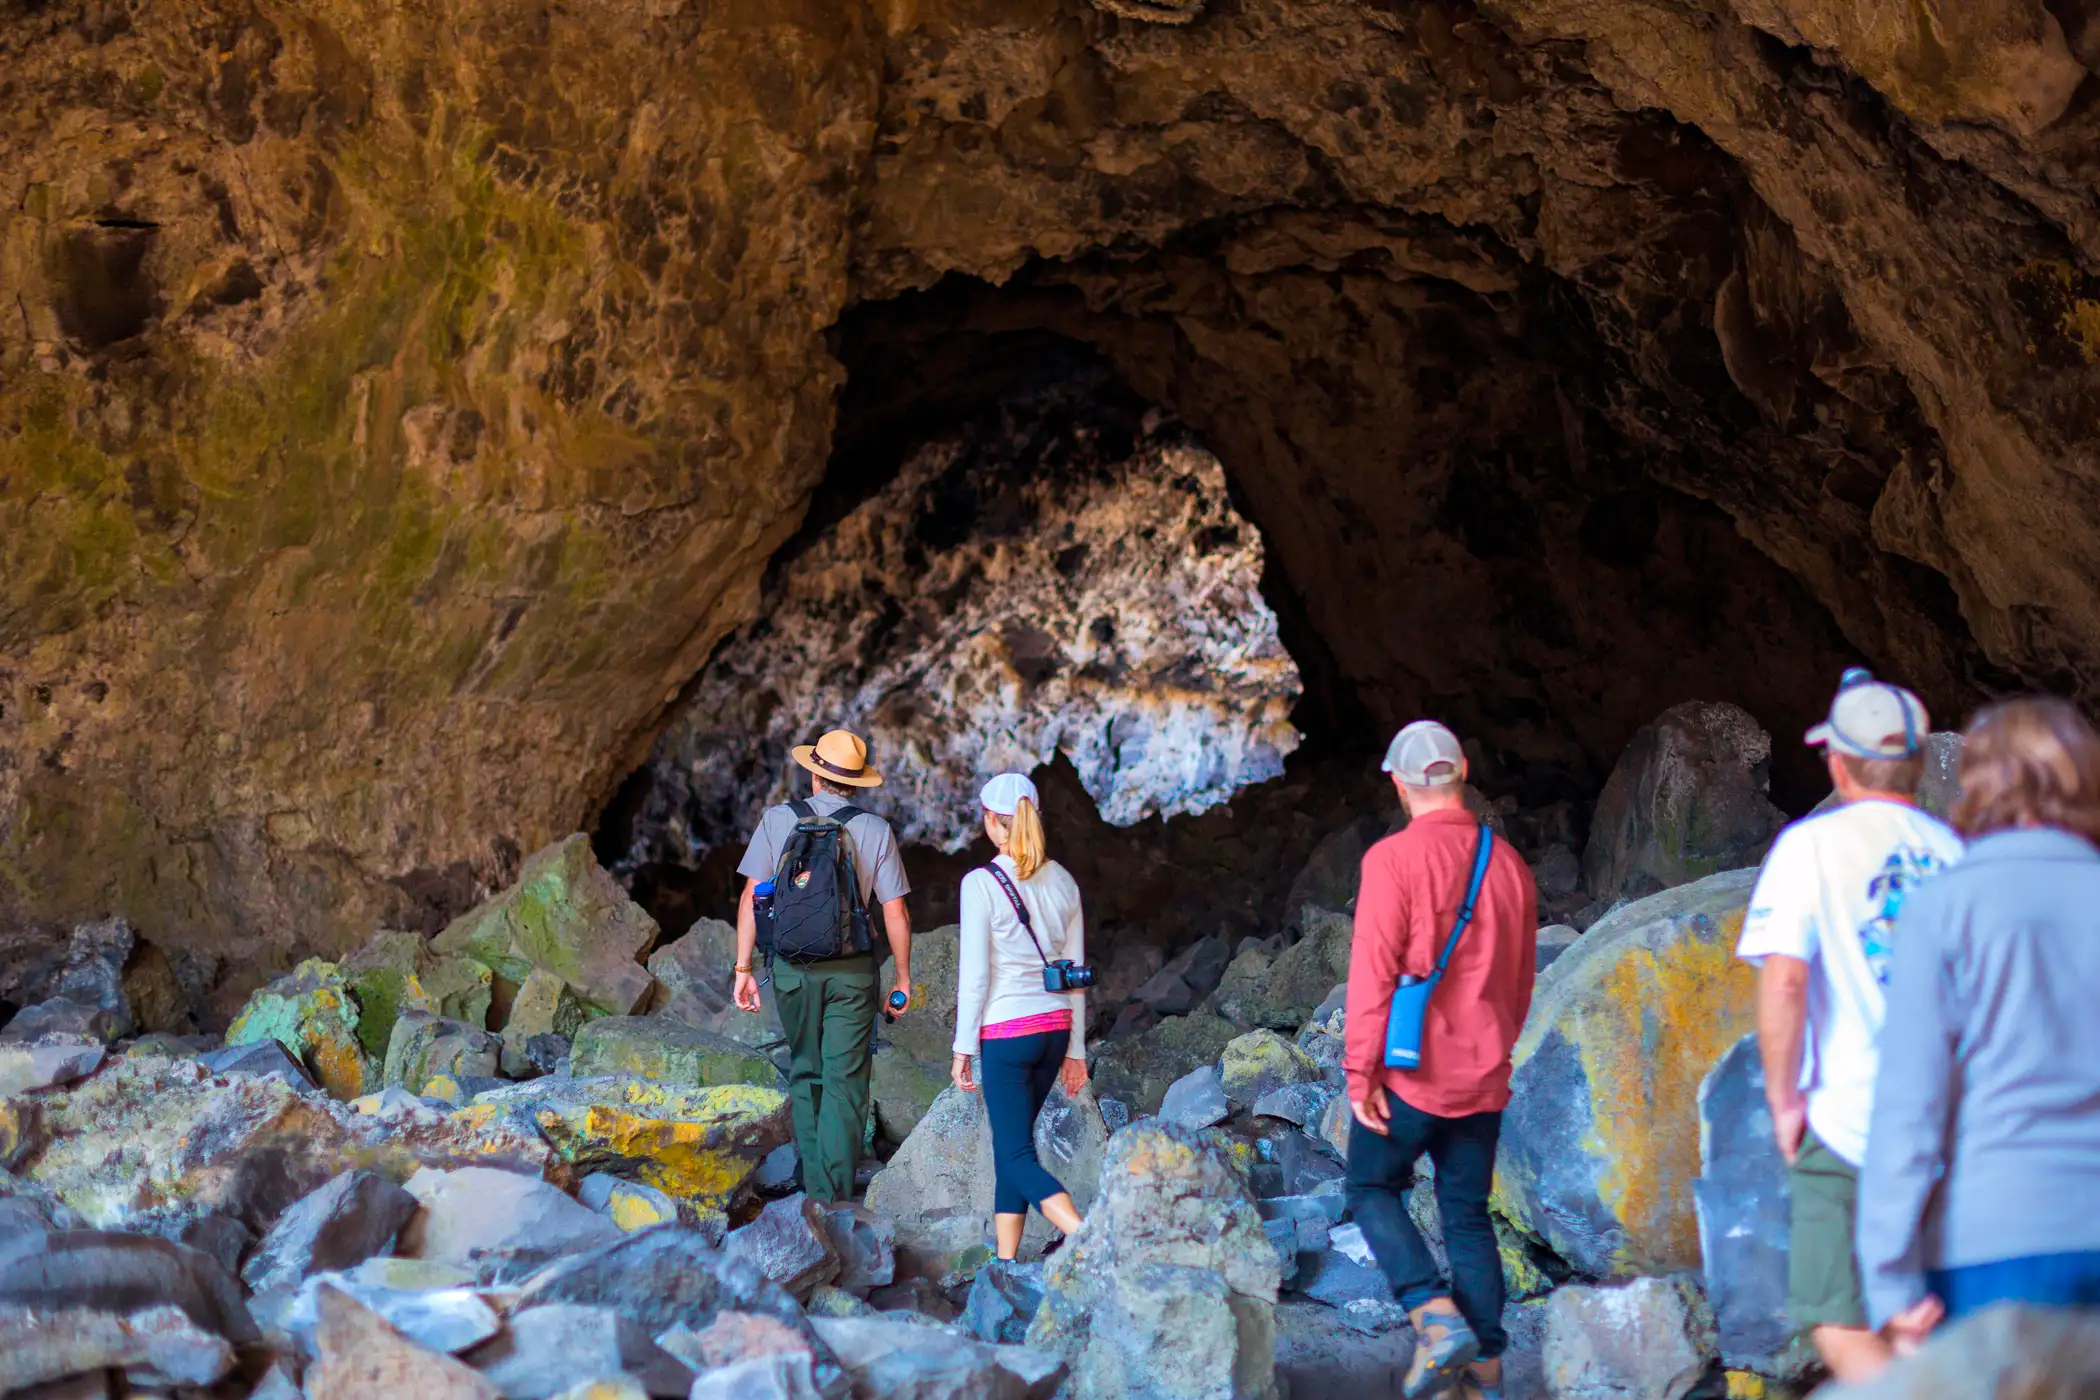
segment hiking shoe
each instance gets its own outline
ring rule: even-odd
[[[1424,1314],[1417,1332],[1415,1349],[1403,1386],[1405,1400],[1418,1400],[1443,1393],[1453,1380],[1479,1355],[1480,1343],[1471,1328],[1455,1310],[1435,1310]]]

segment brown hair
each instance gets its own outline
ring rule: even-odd
[[[1833,751],[1852,781],[1860,787],[1870,792],[1914,794],[1923,775],[1925,760],[1922,752],[1899,758],[1867,758]]]
[[[2070,702],[2046,696],[2009,700],[1986,708],[1968,727],[1959,771],[1961,795],[1952,812],[1953,823],[1967,838],[2022,825],[2062,828],[2100,843],[2100,735]]]

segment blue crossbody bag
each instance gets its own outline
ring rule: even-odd
[[[1394,991],[1385,1039],[1384,1063],[1388,1067],[1412,1071],[1420,1067],[1425,1018],[1431,995],[1444,975],[1453,952],[1471,921],[1492,853],[1493,837],[1487,825],[1480,826],[1469,884],[1452,931],[1432,973],[1426,977],[1402,976]]]

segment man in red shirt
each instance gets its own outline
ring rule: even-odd
[[[1347,998],[1346,1069],[1354,1117],[1348,1155],[1349,1200],[1354,1217],[1414,1326],[1417,1347],[1403,1388],[1409,1398],[1438,1393],[1459,1379],[1466,1393],[1500,1400],[1505,1283],[1488,1207],[1502,1112],[1510,1100],[1511,1052],[1530,1007],[1536,963],[1536,889],[1527,865],[1508,843],[1495,841],[1472,918],[1428,1003],[1418,1069],[1387,1068],[1384,1053],[1388,1018],[1398,978],[1432,974],[1463,902],[1484,827],[1464,806],[1466,759],[1456,737],[1443,725],[1423,719],[1398,732],[1383,762],[1411,819],[1404,830],[1374,845],[1362,861]],[[1435,1191],[1452,1276],[1447,1286],[1407,1210],[1417,1162],[1426,1151],[1435,1167]]]

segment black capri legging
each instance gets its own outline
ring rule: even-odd
[[[1055,1084],[1070,1041],[1070,1031],[1060,1030],[1013,1038],[981,1040],[979,1062],[981,1088],[992,1131],[995,1165],[994,1211],[999,1214],[1025,1214],[1030,1207],[1065,1191],[1039,1162],[1034,1145],[1034,1123]]]

